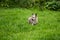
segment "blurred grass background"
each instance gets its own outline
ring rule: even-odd
[[[17,8],[13,8],[9,9],[11,8],[6,9],[2,8],[2,10],[0,7],[0,40],[60,40],[60,12],[58,11],[52,11],[48,10],[40,11],[36,9],[31,9]],[[28,24],[27,20],[30,15],[31,17],[31,15],[33,12],[38,14],[39,21],[37,25],[32,26],[31,24]]]

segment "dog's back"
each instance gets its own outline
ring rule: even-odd
[[[29,17],[28,19],[28,23],[32,23],[32,17]]]

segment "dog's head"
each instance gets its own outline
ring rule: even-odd
[[[32,17],[37,17],[37,13],[32,13]]]

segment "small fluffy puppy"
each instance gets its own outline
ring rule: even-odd
[[[28,23],[29,23],[33,25],[34,25],[38,23],[38,19],[37,14],[33,13],[31,14],[33,15],[28,18]]]

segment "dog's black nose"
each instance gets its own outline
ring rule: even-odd
[[[33,18],[32,21],[34,21]]]

